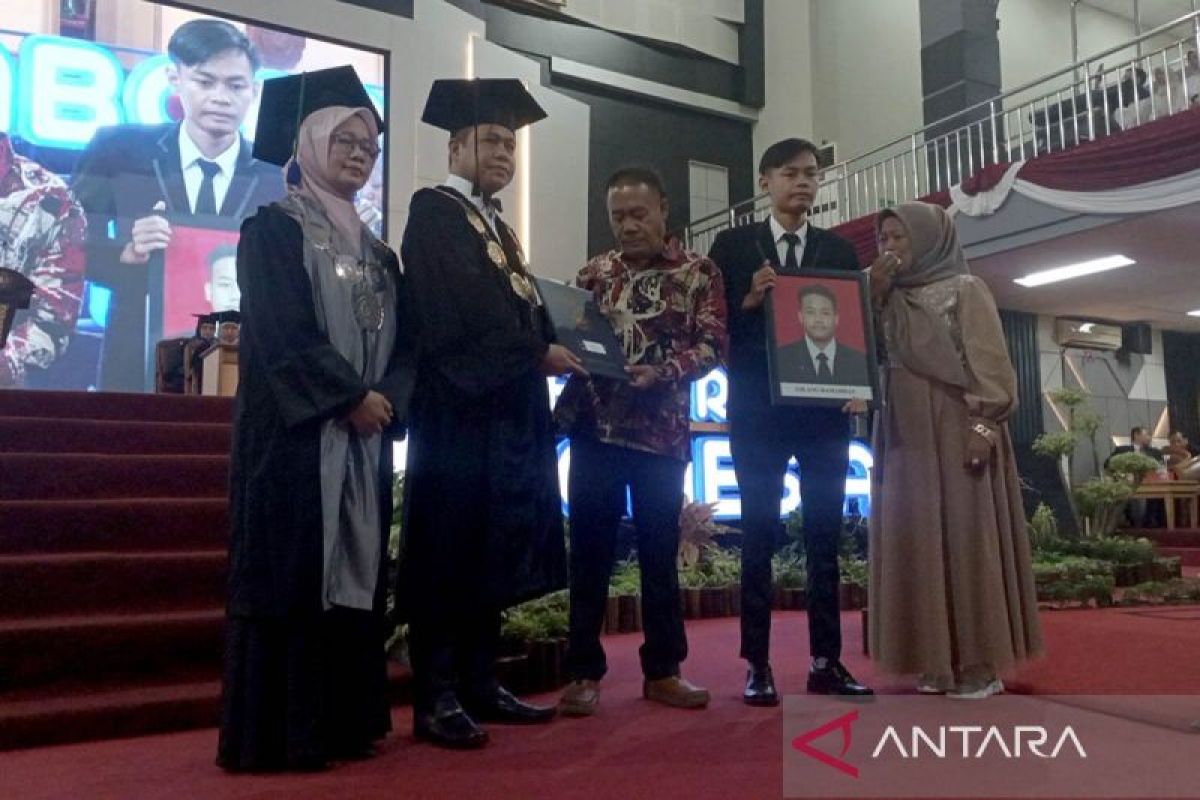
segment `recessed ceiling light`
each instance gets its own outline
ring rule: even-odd
[[[1026,287],[1034,287],[1075,278],[1132,265],[1135,261],[1122,255],[1113,255],[1107,257],[1096,259],[1038,272],[1017,279],[1013,282]]]

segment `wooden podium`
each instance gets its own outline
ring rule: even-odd
[[[238,366],[239,362],[238,345],[219,343],[212,346],[202,357],[203,364],[201,394],[216,396],[236,396],[238,384]]]

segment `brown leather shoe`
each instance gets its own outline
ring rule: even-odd
[[[593,715],[597,709],[599,701],[600,691],[598,682],[593,680],[574,680],[566,687],[559,701],[559,711],[562,715],[570,717],[583,717]]]
[[[667,678],[645,681],[643,685],[643,694],[644,698],[667,705],[680,708],[703,708],[709,703],[710,697],[708,690],[694,685],[679,676],[673,676]]]

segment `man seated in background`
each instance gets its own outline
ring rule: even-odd
[[[1200,453],[1195,447],[1191,446],[1187,436],[1181,431],[1176,430],[1170,434],[1168,447],[1163,450],[1164,459],[1177,477],[1182,477],[1179,467],[1190,461]]]
[[[1105,472],[1113,458],[1121,454],[1136,452],[1153,459],[1160,464],[1164,463],[1163,452],[1151,446],[1151,434],[1143,427],[1139,426],[1131,429],[1129,445],[1122,445],[1114,448],[1104,463]],[[1145,527],[1152,524],[1160,524],[1165,515],[1161,501],[1155,501],[1152,506],[1145,498],[1130,499],[1127,508],[1127,514],[1131,525],[1136,528]]]

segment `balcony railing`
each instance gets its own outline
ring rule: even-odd
[[[944,118],[909,135],[826,169],[809,218],[818,226],[831,227],[880,210],[893,204],[946,190],[989,165],[1019,161],[1060,151],[1182,111],[1200,98],[1200,68],[1186,57],[1189,50],[1200,52],[1200,12],[1194,11],[1158,28],[989,100]],[[770,206],[765,193],[693,222],[683,232],[689,248],[705,253],[719,231],[765,218]],[[1158,50],[1128,58],[1121,55],[1151,39],[1171,34],[1185,24],[1191,28],[1188,36]]]

